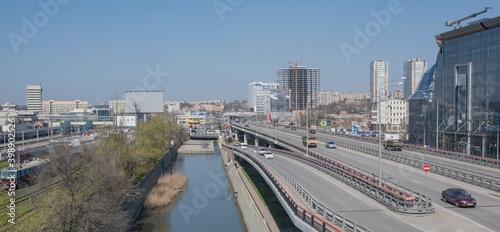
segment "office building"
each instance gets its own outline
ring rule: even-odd
[[[497,144],[500,130],[500,62],[500,47],[500,17],[473,22],[466,26],[446,32],[436,36],[439,48],[436,63],[423,77],[416,92],[410,98],[409,142],[419,145],[426,145],[443,149],[473,155],[497,158],[499,144]]]
[[[38,113],[42,111],[42,86],[40,85],[27,85],[26,90],[27,88],[27,110],[30,110],[36,113]]]
[[[251,112],[266,113],[270,113],[270,98],[273,91],[281,89],[279,84],[277,83],[252,82],[248,84],[249,107]]]
[[[401,89],[396,89],[395,91],[391,92],[390,97],[392,99],[404,99],[404,95]]]
[[[405,133],[406,129],[406,123],[408,120],[407,115],[408,101],[401,99],[392,99],[390,100],[382,101],[378,103],[373,104],[371,112],[372,116],[372,130],[378,131],[379,118],[381,123],[381,131],[384,133]],[[380,104],[380,113],[381,117],[379,117],[378,110],[378,104]]]
[[[379,101],[379,97],[383,100],[387,99],[388,95],[388,76],[389,62],[380,59],[370,62],[370,90],[371,102],[375,103]]]
[[[276,74],[276,82],[281,85],[283,89],[290,90],[291,103],[291,107],[295,110],[305,110],[307,104],[311,107],[318,106],[319,104],[318,98],[320,87],[320,68],[307,68],[307,66],[297,66],[297,74],[294,66],[290,66],[289,68],[277,69]]]
[[[403,98],[406,100],[415,92],[422,76],[426,71],[427,69],[427,63],[425,60],[421,60],[418,58],[406,61],[404,64],[403,71],[403,76],[407,78],[405,79],[404,84],[404,93]]]
[[[42,114],[51,115],[57,114],[58,115],[67,115],[73,110],[78,109],[87,110],[89,106],[87,101],[82,101],[78,100],[72,101],[58,101],[51,100],[47,101],[42,101]]]

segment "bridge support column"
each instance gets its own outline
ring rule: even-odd
[[[247,138],[247,134],[245,132],[244,137],[244,143],[248,144]]]
[[[255,141],[255,146],[259,146],[259,140],[256,136]]]

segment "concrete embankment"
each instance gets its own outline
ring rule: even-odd
[[[181,154],[213,154],[214,152],[214,141],[212,140],[189,140],[184,142],[182,146],[178,149],[178,153]]]
[[[269,210],[244,174],[241,170],[241,168],[234,165],[234,155],[229,151],[225,150],[222,146],[222,139],[219,139],[217,143],[221,152],[221,158],[226,167],[228,178],[234,190],[237,194],[236,198],[244,219],[247,228],[249,232],[256,231],[279,231],[279,230]]]

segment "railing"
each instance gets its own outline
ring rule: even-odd
[[[432,155],[461,161],[483,165],[498,168],[500,168],[500,160],[489,158],[482,157],[455,152],[436,149],[434,148],[429,148],[416,145],[409,144],[405,144],[404,149]],[[367,142],[372,143],[378,143],[378,139],[371,138],[345,134],[341,133],[333,132],[317,131],[324,134],[330,134],[339,137],[358,140]]]
[[[257,165],[259,169],[263,171],[266,176],[272,183],[279,193],[283,198],[288,206],[292,209],[295,216],[299,218],[304,222],[305,222],[313,228],[318,231],[325,232],[341,232],[342,230],[334,226],[329,223],[308,210],[298,205],[294,199],[290,195],[268,168],[257,159],[248,153],[237,150],[239,154],[243,155]],[[222,145],[227,149],[232,149],[234,152],[234,148],[230,147],[226,145]]]
[[[425,214],[434,212],[434,207],[430,198],[386,180],[382,179],[382,185],[377,184],[378,180],[374,174],[364,171],[346,163],[337,161],[319,154],[313,151],[309,151],[309,157],[295,153],[288,153],[293,157],[330,175],[348,184],[385,205],[391,209],[398,212],[413,214]],[[304,147],[262,132],[258,132],[259,136],[265,136],[272,141],[280,142],[280,145],[300,152],[306,152]],[[241,130],[251,132],[257,134],[254,130],[233,125]]]
[[[395,152],[384,150],[382,152],[382,158],[394,161],[421,169],[426,164],[431,166],[431,172],[473,184],[491,189],[495,191],[500,191],[500,177],[470,170],[434,161],[419,159],[401,152]],[[361,144],[351,140],[354,137],[350,135],[343,135],[339,133],[332,133],[340,137],[348,137],[348,139],[340,138],[335,139],[336,144],[343,147],[368,154],[375,156],[378,156],[379,152],[379,147],[376,148],[367,144]],[[459,153],[447,152],[442,155],[448,155],[455,154],[457,158],[473,160],[471,159],[485,159],[480,157],[467,155]],[[326,142],[328,140],[317,136],[318,140]],[[356,137],[362,140],[374,140],[370,138]],[[320,132],[323,134],[333,134],[330,132]],[[497,165],[498,164],[492,161],[489,163]],[[298,132],[290,132],[296,134]]]
[[[308,203],[310,207],[316,210],[316,213],[323,216],[323,218],[329,221],[338,226],[345,231],[369,231],[369,230],[359,225],[353,221],[346,218],[339,214],[334,211],[327,208],[321,203],[317,200],[304,188],[291,177],[284,171],[273,163],[269,163],[290,185],[295,191],[297,193]]]

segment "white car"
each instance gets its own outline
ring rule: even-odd
[[[264,155],[266,152],[264,148],[259,148],[258,152],[259,154]]]
[[[247,144],[245,143],[241,143],[240,146],[240,148],[245,149],[247,148]]]
[[[264,156],[265,156],[266,159],[273,159],[274,158],[272,152],[268,151],[269,152],[266,152]]]
[[[259,149],[260,148],[254,148],[253,152],[254,150],[254,153],[258,153]]]

